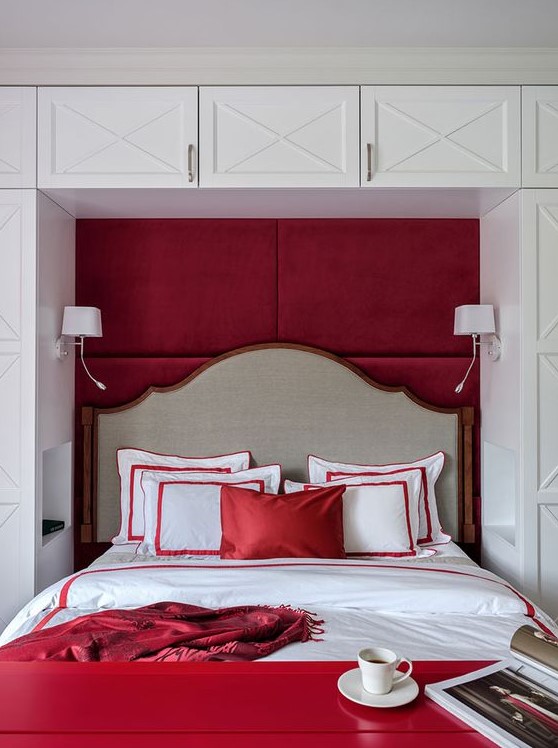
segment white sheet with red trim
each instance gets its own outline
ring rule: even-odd
[[[414,659],[493,659],[507,656],[510,638],[517,627],[530,622],[557,631],[552,621],[499,577],[457,558],[446,557],[426,563],[403,561],[277,559],[261,561],[222,561],[214,557],[197,559],[178,558],[161,563],[156,557],[136,557],[133,563],[112,563],[109,553],[105,558],[106,565],[97,565],[65,579],[42,592],[23,609],[1,635],[0,645],[39,627],[52,625],[107,608],[132,608],[163,600],[172,600],[215,608],[245,604],[288,605],[307,609],[325,621],[322,641],[293,644],[273,654],[271,659],[353,659],[359,648],[372,643],[390,646]]]

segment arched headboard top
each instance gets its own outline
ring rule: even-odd
[[[308,453],[343,462],[368,463],[389,463],[414,460],[441,450],[446,454],[446,464],[436,487],[442,524],[455,537],[461,537],[464,466],[462,428],[473,421],[470,409],[441,409],[422,402],[402,388],[385,387],[375,383],[355,367],[329,353],[301,346],[277,344],[239,349],[211,361],[178,385],[168,388],[150,388],[141,398],[115,409],[84,409],[86,456],[91,448],[91,491],[84,498],[83,540],[109,540],[119,528],[119,481],[114,457],[118,447],[134,447],[162,453],[206,456],[250,450],[255,464],[281,463],[284,477],[306,481]]]

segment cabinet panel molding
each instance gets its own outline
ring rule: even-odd
[[[520,87],[377,86],[361,88],[361,185],[366,186],[445,186],[449,187],[488,186],[520,186]]]
[[[554,492],[558,497],[558,352],[553,355],[539,355],[539,456],[538,463],[539,467],[538,486],[539,492]]]
[[[539,343],[544,341],[552,347],[558,348],[558,296],[556,284],[558,277],[558,200],[553,204],[538,205],[537,210],[537,318],[538,325],[537,338]]]
[[[558,616],[558,564],[556,564],[556,549],[558,545],[558,503],[549,503],[539,505],[538,517],[539,521],[539,556],[540,560],[539,575],[539,588],[546,612],[553,617]]]
[[[36,380],[36,197],[35,190],[0,190],[0,463],[0,569],[11,569],[13,573],[0,575],[0,626],[14,614],[34,594],[35,484],[36,416],[35,412]]]
[[[31,188],[36,186],[36,87],[1,87],[0,92],[0,188]]]
[[[18,558],[21,554],[21,511],[18,504],[0,504],[0,568],[13,572]],[[0,631],[5,627],[26,601],[25,597],[32,597],[33,589],[28,590],[26,595],[20,583],[19,574],[15,573],[3,573],[1,579],[0,612]],[[27,550],[33,556],[32,550],[33,546],[30,539]]]
[[[220,87],[200,89],[200,186],[205,187],[319,187],[358,186],[358,86],[336,87],[268,87]]]
[[[195,187],[197,183],[196,153],[197,147],[197,87],[112,88],[94,87],[90,88],[39,88],[39,146],[38,179],[39,187]]]
[[[524,86],[522,90],[522,150],[523,172],[523,187],[558,187],[558,86]]]

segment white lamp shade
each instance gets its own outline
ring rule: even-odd
[[[102,331],[101,314],[100,309],[93,307],[88,307],[66,306],[64,309],[62,331],[62,335],[66,336],[85,337],[102,337]]]
[[[465,305],[455,308],[454,335],[490,334],[495,332],[494,310],[492,305]]]

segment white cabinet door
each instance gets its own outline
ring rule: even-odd
[[[39,88],[39,134],[38,187],[195,187],[197,183],[196,153],[197,149],[197,87],[99,87],[81,88]]]
[[[31,188],[36,186],[36,89],[31,87],[0,87],[0,188]]]
[[[520,87],[379,86],[361,88],[361,186],[492,187],[520,186]]]
[[[558,616],[558,334],[558,190],[543,189],[539,190],[524,190],[522,281],[522,364],[523,442],[525,451],[523,468],[524,490],[523,513],[523,531],[525,535],[525,577],[527,594],[539,600],[551,616]]]
[[[20,607],[34,595],[35,554],[35,476],[36,296],[35,190],[0,190],[0,571],[0,630],[10,620]]]
[[[523,187],[558,187],[558,86],[542,86],[540,87],[523,87],[522,91],[523,129],[522,143],[523,161]]]
[[[200,187],[320,187],[359,186],[358,120],[359,97],[358,86],[346,87],[290,87],[208,87],[200,89]]]

